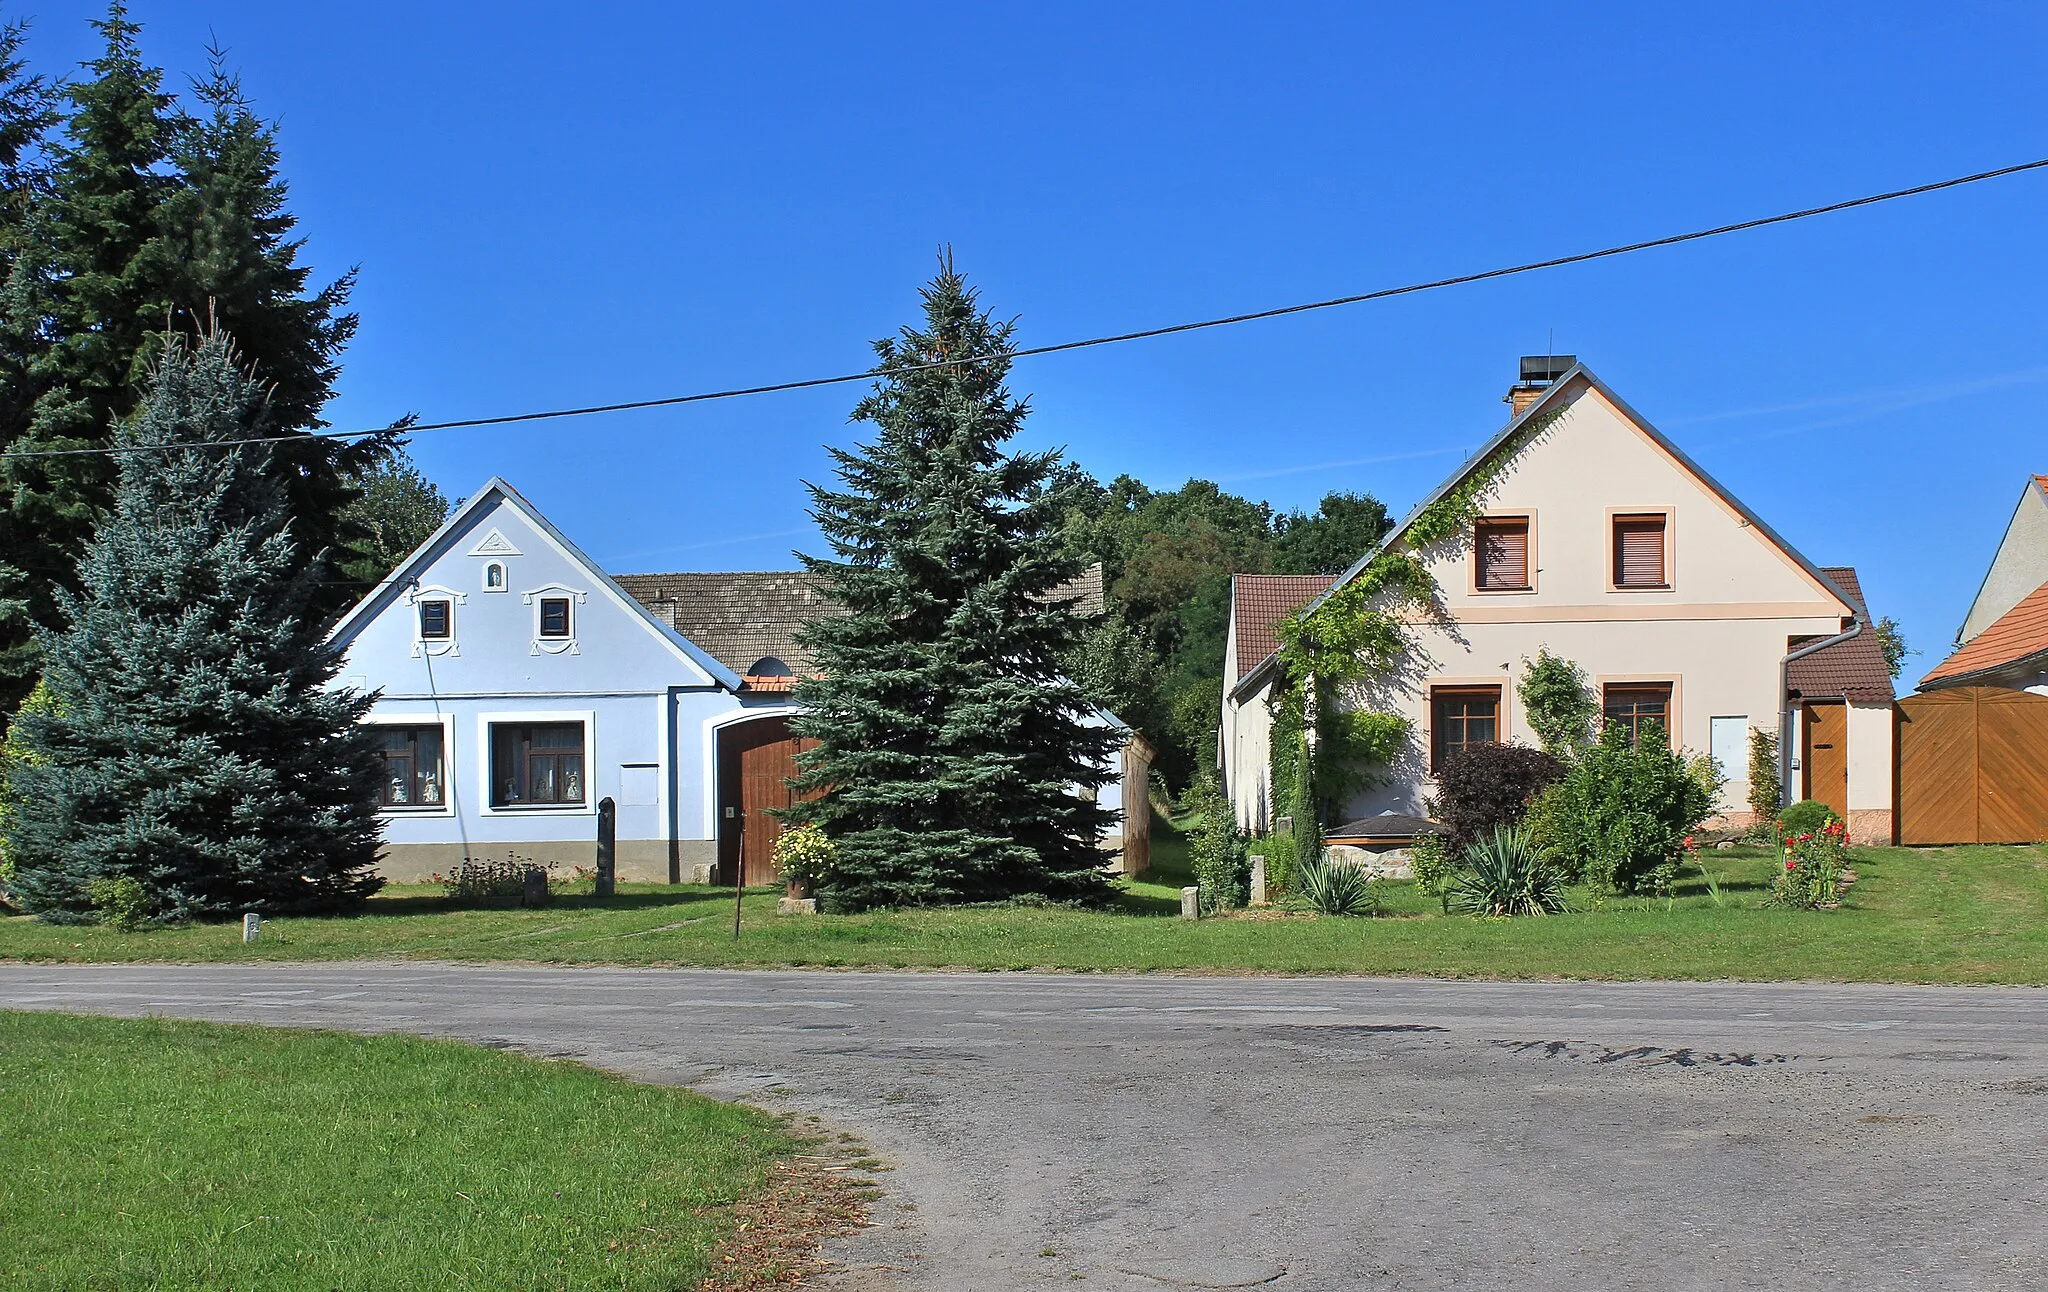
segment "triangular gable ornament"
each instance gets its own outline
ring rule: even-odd
[[[473,556],[515,556],[523,554],[497,529],[493,527],[486,536],[471,549],[469,554]]]

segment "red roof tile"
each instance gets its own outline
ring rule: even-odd
[[[1241,679],[1277,648],[1275,629],[1282,619],[1329,588],[1336,581],[1337,575],[1263,575],[1235,574],[1232,581],[1232,609],[1236,648],[1234,679]]]
[[[2043,584],[1927,674],[1920,684],[1952,679],[1997,668],[2037,654],[2048,653],[2048,584]]]

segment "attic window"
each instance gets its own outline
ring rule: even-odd
[[[747,676],[783,678],[794,677],[793,670],[781,659],[772,655],[760,657],[747,669]]]
[[[545,597],[540,600],[540,620],[539,635],[545,639],[566,639],[571,637],[571,600],[566,597]]]
[[[1613,522],[1613,586],[1618,589],[1660,589],[1669,587],[1667,563],[1667,516],[1661,513],[1636,515],[1616,515]]]
[[[418,602],[420,634],[422,641],[444,641],[452,638],[452,610],[450,601],[443,599],[431,599]]]
[[[1529,536],[1530,526],[1528,517],[1497,517],[1478,520],[1475,527],[1476,585],[1479,589],[1493,591],[1526,590],[1530,588]]]

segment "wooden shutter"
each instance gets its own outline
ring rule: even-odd
[[[1482,589],[1524,589],[1529,587],[1528,534],[1529,528],[1527,518],[1481,519],[1476,527],[1477,586]]]
[[[1666,585],[1665,562],[1665,537],[1666,519],[1663,515],[1617,517],[1614,523],[1614,580],[1617,587],[1661,587]]]

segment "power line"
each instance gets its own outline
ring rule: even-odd
[[[2048,167],[2048,157],[2000,168],[1788,212],[1596,250],[1339,297],[1214,318],[964,358],[944,360],[832,376],[642,400],[367,430],[327,431],[206,442],[209,448],[286,442],[308,438],[364,438],[396,432],[409,435],[432,431],[483,427],[667,407],[832,386],[988,361],[1033,357],[1171,335],[1334,308],[1573,265],[1775,225],[1935,192]],[[0,451],[0,459],[47,458],[155,451],[161,446],[109,446],[79,449]]]

